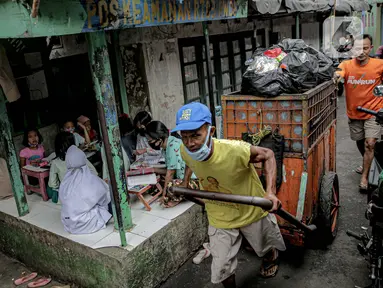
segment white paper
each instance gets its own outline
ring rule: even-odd
[[[128,186],[131,187],[131,186],[142,185],[156,184],[157,183],[157,179],[155,173],[151,173],[153,174],[142,175],[132,176],[127,177]]]
[[[52,153],[47,157],[42,159],[43,163],[45,161],[49,163],[54,159],[56,158],[56,153],[54,152]]]
[[[35,167],[31,165],[27,165],[23,167],[25,169],[30,171],[39,172],[44,172],[50,170],[48,169],[41,168],[39,167]]]

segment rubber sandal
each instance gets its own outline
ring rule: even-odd
[[[32,282],[27,285],[28,288],[32,288],[41,287],[48,285],[52,280],[51,278],[41,278],[36,281]]]
[[[355,172],[358,174],[362,174],[363,170],[363,168],[364,167],[360,166],[356,169],[355,168]]]
[[[204,259],[208,258],[211,254],[210,250],[207,247],[209,246],[205,245],[209,243],[204,243],[204,247],[204,249],[200,250],[193,259],[193,263],[197,265],[199,265]]]
[[[270,278],[275,277],[279,269],[279,259],[278,254],[274,260],[265,259],[265,257],[262,262],[260,272],[262,277],[265,278]],[[276,266],[275,272],[271,274],[267,273],[269,271]],[[277,250],[276,252],[277,254],[279,252]]]
[[[14,281],[14,285],[18,286],[30,281],[36,278],[38,274],[34,272],[30,274],[21,278],[17,279]]]
[[[165,204],[165,203],[163,204],[164,208],[172,208],[176,206],[181,203],[181,199],[180,201],[176,201],[170,200]]]

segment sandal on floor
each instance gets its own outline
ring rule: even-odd
[[[181,203],[181,200],[178,201],[170,200],[166,203],[163,203],[164,208],[172,208],[176,206],[180,203]]]
[[[47,285],[53,280],[50,278],[41,278],[36,281],[29,283],[27,287],[30,288],[42,287]]]
[[[355,168],[355,172],[358,174],[362,174],[363,170],[363,168],[364,167],[360,166],[356,169]]]
[[[368,191],[368,184],[364,184],[360,183],[359,186],[359,192],[362,193],[367,193]]]
[[[278,251],[274,249],[272,257],[268,258],[263,258],[260,271],[262,277],[265,278],[270,278],[275,277],[278,271],[279,265]]]
[[[193,259],[193,263],[199,265],[204,259],[208,258],[211,254],[210,250],[205,246],[206,242],[205,244],[204,242],[204,249],[200,250]]]
[[[36,278],[38,274],[34,272],[35,273],[32,273],[28,275],[21,278],[17,279],[14,281],[14,285],[18,286],[30,281]]]

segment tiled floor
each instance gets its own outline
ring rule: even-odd
[[[44,202],[38,194],[27,195],[30,213],[25,216],[19,218],[25,221],[36,226],[95,249],[105,247],[120,246],[120,240],[119,233],[114,230],[113,224],[109,224],[106,228],[93,234],[83,235],[73,235],[66,232],[62,226],[60,214],[61,206],[50,201]],[[141,202],[134,198],[131,208],[134,227],[131,231],[126,233],[127,241],[128,245],[126,249],[131,250],[171,222],[175,218],[183,213],[194,204],[190,202],[184,202],[175,207],[168,209],[162,208],[158,202],[151,204],[152,209],[150,212],[145,210]],[[15,202],[13,198],[0,201],[0,211],[18,218],[18,215]]]

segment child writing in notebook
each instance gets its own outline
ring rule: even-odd
[[[182,197],[178,197],[172,194],[168,189],[171,186],[180,184],[184,178],[185,168],[185,163],[181,157],[180,148],[182,144],[181,137],[175,133],[170,133],[168,128],[160,121],[151,121],[146,127],[146,137],[151,148],[157,151],[163,150],[165,153],[166,173],[163,190],[163,196],[161,200],[163,203],[165,208],[170,208],[179,204],[183,199]],[[199,189],[197,177],[193,174],[189,183],[188,186],[193,189]]]
[[[137,135],[136,146],[136,160],[142,160],[147,161],[150,159],[152,164],[156,164],[160,162],[163,158],[161,149],[157,150],[152,149],[149,144],[147,139],[145,136],[146,130],[146,126],[152,121],[152,117],[150,113],[146,111],[139,111],[133,120],[133,124],[136,130]]]
[[[57,203],[58,199],[58,192],[60,185],[64,178],[67,171],[67,167],[65,162],[67,150],[72,146],[75,145],[74,135],[68,132],[60,132],[55,139],[55,150],[56,158],[51,161],[51,163],[47,193],[50,199],[51,198],[53,203]],[[98,174],[96,170],[92,164],[86,159],[86,163],[90,170],[92,174],[97,176]]]
[[[34,128],[30,128],[25,130],[23,141],[22,144],[26,147],[20,151],[20,161],[21,167],[28,165],[38,165],[44,157],[45,152],[44,148],[42,144],[43,138],[38,130]]]

